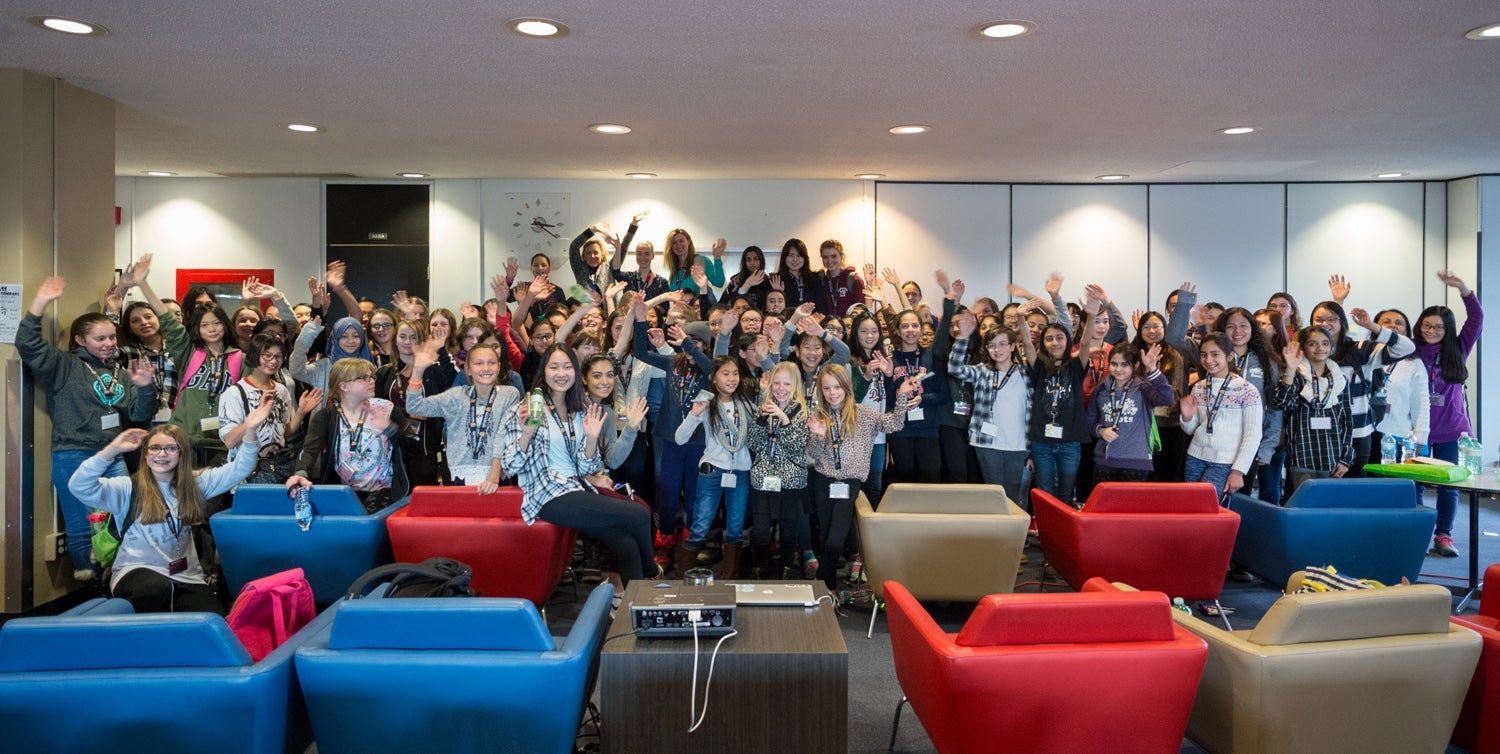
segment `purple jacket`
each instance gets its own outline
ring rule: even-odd
[[[1427,370],[1429,377],[1429,391],[1434,397],[1430,411],[1430,426],[1429,443],[1433,444],[1457,441],[1464,432],[1473,433],[1472,425],[1465,409],[1464,384],[1451,384],[1442,379],[1438,363],[1441,345],[1424,343],[1419,340],[1416,352]],[[1461,297],[1466,310],[1466,319],[1458,335],[1463,355],[1467,359],[1478,341],[1483,325],[1483,312],[1476,293]]]

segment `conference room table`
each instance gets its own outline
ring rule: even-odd
[[[1483,584],[1480,579],[1479,548],[1482,534],[1479,529],[1479,513],[1482,496],[1488,494],[1500,494],[1500,476],[1497,476],[1495,466],[1483,467],[1480,474],[1471,476],[1461,481],[1447,482],[1421,481],[1417,484],[1438,488],[1453,489],[1468,495],[1468,528],[1469,536],[1467,589],[1455,589],[1463,593],[1463,597],[1455,608],[1454,613],[1460,613],[1476,595],[1482,592]],[[1385,476],[1373,468],[1368,468],[1369,473]]]

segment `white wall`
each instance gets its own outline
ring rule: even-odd
[[[1012,211],[1012,279],[1036,295],[1044,295],[1042,284],[1051,271],[1061,271],[1066,278],[1060,295],[1067,301],[1079,300],[1085,283],[1099,283],[1117,304],[1126,314],[1136,307],[1147,308],[1148,299],[1165,297],[1148,291],[1146,271],[1148,238],[1145,186],[1024,186],[1013,188]]]
[[[1492,320],[1482,334],[1475,358],[1470,363],[1472,377],[1470,407],[1479,437],[1483,441],[1486,461],[1494,463],[1500,455],[1500,413],[1493,408],[1500,395],[1500,373],[1494,366],[1500,353],[1500,329]],[[1478,179],[1480,248],[1477,257],[1477,273],[1469,280],[1484,302],[1484,291],[1500,290],[1500,177],[1489,176]],[[1488,373],[1482,371],[1489,366]]]
[[[1188,280],[1198,287],[1200,302],[1215,301],[1228,306],[1245,306],[1253,311],[1263,305],[1268,294],[1284,289],[1286,265],[1283,250],[1285,238],[1285,185],[1276,184],[1231,185],[1151,186],[1149,195],[1151,308],[1159,310],[1165,305],[1165,296]]]
[[[1327,281],[1332,274],[1341,274],[1353,285],[1345,307],[1364,307],[1372,316],[1382,308],[1396,307],[1408,312],[1420,311],[1423,294],[1423,184],[1413,183],[1364,184],[1298,184],[1287,187],[1287,235],[1288,291],[1296,298],[1302,310],[1304,323],[1310,322],[1311,309],[1319,302],[1331,298]]]
[[[1010,279],[1010,186],[1002,185],[883,184],[876,188],[877,221],[875,231],[879,268],[892,267],[906,280],[914,280],[922,289],[925,300],[940,314],[936,305],[943,296],[934,279],[934,270],[943,269],[952,280],[963,280],[968,292],[964,303],[972,303],[977,296],[989,295],[1004,303],[1004,286]]]

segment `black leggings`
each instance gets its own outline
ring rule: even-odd
[[[572,528],[603,543],[617,558],[622,582],[628,584],[631,580],[645,577],[644,564],[653,562],[653,545],[651,535],[651,516],[645,507],[634,502],[608,497],[593,492],[577,491],[560,495],[543,505],[538,515],[540,519],[561,527]]]
[[[886,483],[910,482],[921,483],[937,483],[941,481],[942,459],[940,444],[937,437],[899,437],[887,435],[887,451],[893,463]]]
[[[184,612],[205,612],[226,615],[224,605],[212,588],[206,585],[177,582],[165,576],[145,568],[135,568],[124,574],[111,591],[114,597],[129,600],[136,613]]]
[[[819,568],[818,575],[832,592],[836,586],[839,559],[851,530],[854,514],[853,496],[859,493],[860,479],[833,480],[813,470],[809,470],[808,488],[811,492],[819,524],[820,541],[818,546]],[[843,498],[831,498],[829,485],[842,480],[848,485],[848,495]]]
[[[768,546],[771,541],[773,522],[779,531],[780,550],[783,562],[793,562],[798,552],[798,532],[807,520],[806,505],[807,488],[798,488],[772,492],[752,489],[750,493],[751,525],[750,545],[758,547]]]

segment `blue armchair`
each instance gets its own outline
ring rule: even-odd
[[[591,693],[614,590],[603,583],[592,591],[567,638],[553,639],[532,602],[514,598],[435,599],[365,599],[345,602],[339,616],[297,653],[296,665],[321,754],[428,751],[457,752],[572,752],[584,705]]]
[[[1334,565],[1341,573],[1395,585],[1403,577],[1416,581],[1436,522],[1436,510],[1417,506],[1414,482],[1403,479],[1330,479],[1305,481],[1282,508],[1237,492],[1229,498],[1229,508],[1240,514],[1241,522],[1232,557],[1233,561],[1275,586],[1284,586],[1291,574],[1308,566]]]
[[[38,754],[107,751],[111,754],[302,753],[313,740],[292,658],[300,645],[333,620],[333,607],[260,662],[255,664],[220,616],[208,613],[134,614],[125,600],[93,600],[61,616],[14,619],[0,627],[0,750]]]
[[[236,594],[250,580],[298,567],[302,568],[318,603],[331,603],[343,595],[351,583],[371,568],[394,562],[385,519],[408,503],[405,498],[373,514],[367,514],[351,488],[338,485],[316,485],[312,488],[313,524],[304,532],[295,522],[292,502],[283,486],[246,484],[236,490],[232,507],[212,516],[211,525],[229,588]]]

